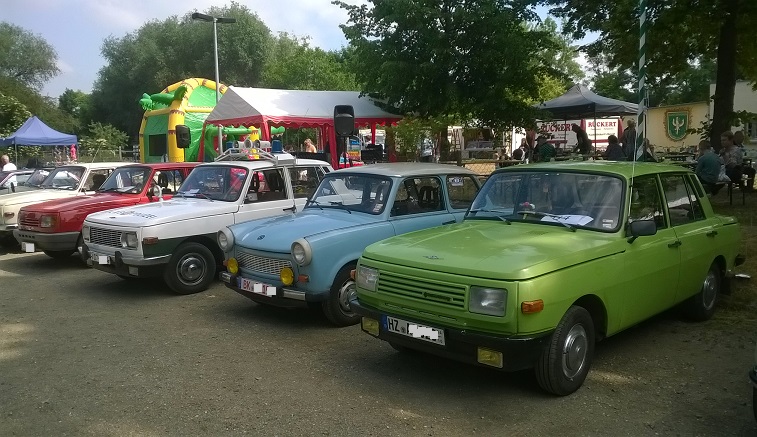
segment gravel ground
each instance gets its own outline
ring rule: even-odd
[[[505,374],[413,353],[401,353],[361,332],[359,327],[333,328],[317,313],[261,307],[216,283],[206,293],[175,297],[159,282],[128,281],[78,265],[75,259],[56,261],[43,255],[0,252],[0,436],[16,436],[289,435],[463,436],[470,435],[547,436],[757,435],[751,402],[752,389],[746,374],[752,365],[757,324],[754,306],[745,311],[727,305],[709,323],[684,323],[673,310],[598,344],[594,366],[582,390],[562,399],[541,393],[531,372]]]

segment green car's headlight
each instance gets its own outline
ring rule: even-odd
[[[505,315],[507,296],[507,290],[501,289],[478,287],[474,286],[470,287],[469,306],[469,312],[495,316],[501,316]]]
[[[359,266],[356,271],[356,285],[361,288],[371,291],[376,291],[377,287],[377,282],[379,274],[378,270],[369,267],[363,266]]]

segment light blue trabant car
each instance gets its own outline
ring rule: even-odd
[[[461,221],[480,187],[476,173],[458,166],[420,163],[394,163],[370,165],[339,170],[326,175],[302,212],[278,218],[253,220],[223,228],[218,234],[218,244],[225,252],[227,271],[221,272],[220,279],[230,288],[258,303],[290,307],[304,306],[321,307],[328,319],[339,327],[358,323],[360,319],[351,309],[349,303],[356,293],[351,273],[366,246],[391,236]]]

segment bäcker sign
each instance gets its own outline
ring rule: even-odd
[[[576,135],[571,129],[571,124],[577,124],[586,130],[589,138],[599,146],[603,147],[607,145],[607,139],[609,135],[615,135],[620,138],[622,131],[619,117],[612,117],[610,118],[574,120],[565,120],[537,122],[537,131],[541,133],[545,133],[553,138],[550,142],[561,145],[575,146],[577,142]]]

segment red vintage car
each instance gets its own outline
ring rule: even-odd
[[[80,255],[83,242],[81,235],[82,225],[88,214],[101,211],[144,203],[155,202],[172,197],[186,177],[198,163],[187,162],[183,163],[153,163],[129,165],[117,168],[103,182],[96,194],[48,201],[23,207],[20,211],[18,229],[14,231],[14,236],[26,253],[41,250],[51,258],[67,258],[77,251]]]

